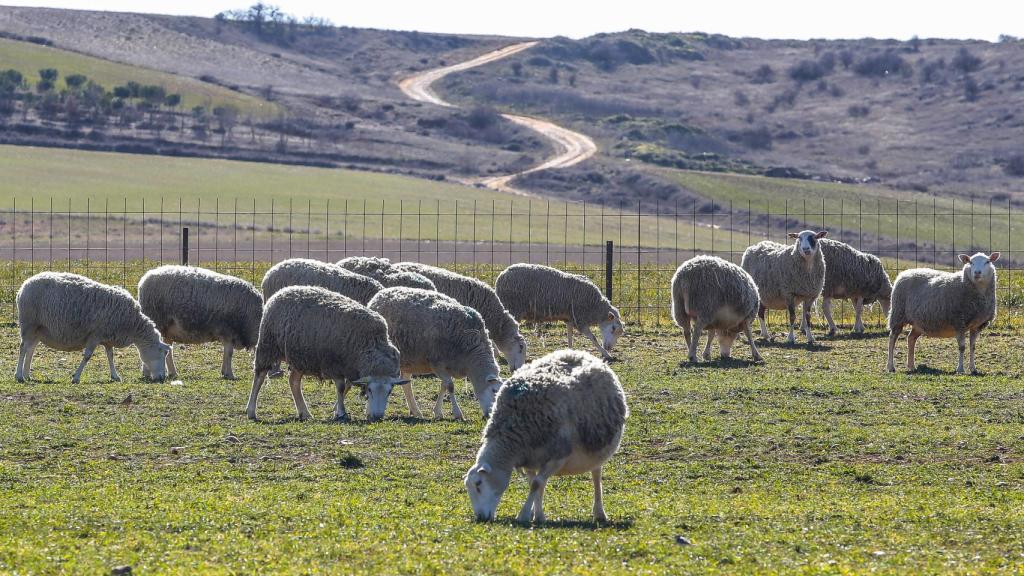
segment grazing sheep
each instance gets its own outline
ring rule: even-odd
[[[484,282],[437,267],[411,262],[403,262],[392,265],[393,270],[415,272],[431,280],[435,285],[437,290],[478,311],[482,317],[492,340],[500,353],[505,357],[511,370],[516,370],[524,363],[527,355],[526,341],[520,334],[518,323],[504,308],[494,290]]]
[[[379,282],[368,277],[345,269],[333,264],[310,259],[294,258],[280,262],[267,271],[261,284],[265,302],[278,291],[288,286],[314,286],[324,288],[353,299],[364,305],[383,287]]]
[[[788,343],[795,343],[794,325],[796,303],[803,302],[803,324],[809,345],[815,344],[810,324],[810,312],[814,302],[823,289],[826,266],[822,252],[818,248],[818,241],[826,236],[827,232],[804,231],[787,235],[796,241],[790,246],[770,241],[763,241],[747,248],[743,255],[741,267],[749,273],[755,281],[761,301],[758,312],[762,336],[769,339],[765,315],[766,309],[787,309],[789,324]]]
[[[825,277],[822,293],[822,310],[829,327],[829,336],[835,336],[837,331],[832,314],[832,299],[852,299],[856,315],[853,332],[859,334],[865,332],[862,317],[864,305],[869,305],[876,301],[880,302],[884,313],[888,316],[892,289],[892,284],[879,258],[871,254],[864,253],[843,242],[824,238],[818,242],[826,264]]]
[[[170,348],[160,340],[160,336],[153,322],[144,315],[137,301],[125,289],[105,285],[76,274],[53,272],[43,272],[33,276],[23,283],[16,297],[16,303],[21,340],[20,352],[15,375],[19,383],[31,378],[31,362],[36,347],[40,341],[52,348],[63,351],[83,350],[83,357],[71,381],[76,384],[80,382],[81,374],[98,345],[105,346],[111,380],[121,380],[114,364],[113,349],[134,345],[138,349],[144,372],[157,381],[163,381],[166,376],[166,356]]]
[[[196,267],[169,265],[150,270],[141,279],[138,286],[138,297],[143,313],[153,321],[166,341],[172,348],[167,357],[168,374],[171,378],[177,376],[172,343],[197,344],[208,342],[221,342],[223,346],[221,374],[224,378],[235,379],[231,363],[234,349],[240,348],[249,350],[255,347],[258,336],[263,304],[261,295],[250,283],[235,277]]]
[[[337,392],[335,419],[348,420],[344,398],[352,384],[362,387],[367,400],[367,418],[372,421],[382,419],[393,386],[408,384],[399,378],[399,353],[388,337],[387,326],[383,318],[352,299],[319,287],[297,286],[282,289],[267,301],[260,328],[254,363],[254,378],[247,408],[248,418],[255,419],[259,391],[270,372],[283,360],[288,362],[290,369],[289,386],[300,420],[311,418],[302,394],[301,380],[304,375],[335,381]]]
[[[999,259],[1001,253],[993,252],[990,256],[980,253],[970,256],[962,254],[958,257],[964,264],[962,271],[950,273],[924,268],[906,270],[898,275],[892,289],[892,303],[888,319],[890,333],[889,340],[887,370],[894,373],[894,352],[896,342],[907,323],[912,328],[908,338],[907,370],[915,370],[915,343],[920,336],[946,338],[956,336],[959,353],[956,374],[964,374],[965,333],[969,333],[970,349],[969,367],[971,374],[975,373],[975,347],[978,333],[994,319],[996,312],[996,271],[993,263]]]
[[[373,278],[387,288],[400,286],[430,290],[436,290],[434,283],[425,276],[412,272],[393,269],[390,260],[385,258],[358,256],[351,256],[338,261],[337,265],[359,274]]]
[[[400,351],[402,376],[407,379],[414,374],[434,373],[443,381],[434,409],[435,418],[441,419],[444,396],[451,398],[453,417],[462,420],[463,416],[456,399],[453,378],[467,377],[471,382],[485,417],[489,415],[497,390],[501,386],[500,373],[483,320],[478,312],[439,292],[414,288],[396,287],[382,290],[369,302],[369,308],[378,313],[386,320],[390,337]],[[410,387],[405,389],[407,402],[411,414],[416,417],[422,417]]]
[[[565,321],[569,347],[573,346],[573,332],[578,331],[590,340],[606,360],[611,358],[610,353],[619,337],[625,333],[619,312],[590,280],[583,276],[571,274],[550,267],[533,264],[515,264],[505,269],[497,278],[495,288],[502,303],[516,320],[538,322]],[[603,345],[597,341],[591,330],[594,325],[599,326],[602,335]]]
[[[750,344],[753,361],[762,361],[751,332],[751,324],[758,313],[759,301],[757,287],[750,275],[737,265],[715,256],[697,256],[685,262],[677,270],[672,281],[673,320],[683,329],[688,348],[688,358],[690,362],[697,362],[696,354],[702,330],[709,329],[708,341],[703,356],[707,362],[711,359],[712,340],[717,332],[722,358],[730,358],[732,343],[740,331],[745,332]],[[691,338],[691,319],[694,324],[694,332]]]
[[[624,392],[614,372],[596,357],[582,351],[560,350],[534,361],[517,371],[499,390],[493,413],[483,432],[483,441],[474,464],[465,476],[465,484],[477,520],[492,520],[514,470],[525,470],[530,482],[529,495],[518,516],[520,522],[544,522],[543,497],[546,484],[550,476],[591,473],[594,489],[593,515],[596,522],[607,522],[602,500],[601,476],[602,466],[618,449],[628,412]]]

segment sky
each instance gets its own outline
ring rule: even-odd
[[[1002,34],[1024,37],[1024,0],[931,0],[843,0],[631,0],[610,2],[567,0],[513,0],[505,3],[483,0],[441,0],[328,2],[311,0],[270,0],[286,12],[300,17],[314,15],[330,18],[336,25],[435,32],[489,34],[536,37],[567,36],[575,38],[633,28],[659,32],[689,32],[696,31],[765,38],[858,38],[867,37],[908,39],[912,36],[996,40]],[[0,0],[0,4],[209,16],[223,10],[244,7],[256,0],[23,0]]]

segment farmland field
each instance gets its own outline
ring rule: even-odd
[[[474,523],[461,480],[478,446],[482,420],[467,384],[457,386],[468,422],[405,419],[399,393],[393,396],[385,422],[366,425],[360,398],[349,395],[350,424],[328,422],[334,387],[308,380],[305,388],[314,421],[299,423],[283,380],[271,381],[261,395],[259,422],[249,422],[243,413],[251,376],[248,354],[236,355],[237,382],[219,380],[220,352],[211,345],[178,351],[183,385],[140,381],[133,349],[116,354],[125,382],[109,382],[102,353],[94,357],[79,386],[68,384],[79,355],[39,348],[31,384],[13,382],[17,329],[7,323],[0,332],[0,472],[0,572],[99,572],[129,564],[136,572],[439,573],[680,573],[1017,572],[1024,569],[1024,482],[1020,337],[1016,332],[986,331],[979,342],[980,377],[953,376],[955,343],[925,339],[918,350],[919,374],[883,374],[885,337],[875,326],[867,338],[822,339],[819,349],[764,344],[765,365],[748,366],[748,349],[738,342],[735,362],[682,366],[682,336],[674,329],[629,328],[612,366],[623,380],[632,412],[620,452],[605,467],[605,505],[612,524],[597,527],[589,519],[591,489],[588,477],[557,478],[550,483],[545,504],[549,524],[523,528],[512,521],[527,492],[525,481],[515,478],[492,525]],[[535,351],[563,344],[561,328],[529,339]],[[414,383],[420,403],[432,401],[438,382],[427,378]]]
[[[22,73],[28,83],[33,86],[39,79],[38,70],[46,68],[57,69],[60,75],[58,86],[63,86],[63,78],[72,74],[83,74],[108,90],[131,81],[146,85],[159,85],[164,87],[168,93],[179,93],[182,97],[182,107],[187,110],[199,105],[214,107],[229,104],[238,107],[241,113],[259,116],[272,116],[278,112],[277,105],[259,98],[195,79],[115,62],[61,49],[8,39],[0,38],[0,69],[15,69]]]

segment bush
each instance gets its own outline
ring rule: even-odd
[[[1024,177],[1024,153],[1019,153],[1011,156],[1007,159],[1003,167],[1005,174],[1016,177]]]
[[[737,106],[742,107],[746,107],[750,102],[749,98],[744,92],[740,90],[736,90],[734,94],[734,101]]]
[[[906,75],[913,72],[912,65],[905,60],[895,52],[890,50],[883,53],[872,55],[857,63],[854,67],[854,72],[862,76],[871,77],[885,77],[897,74]]]
[[[964,96],[966,101],[973,102],[977,100],[980,92],[980,88],[974,78],[970,76],[966,76],[964,79]]]
[[[536,56],[529,58],[526,62],[528,65],[538,67],[547,67],[552,65],[552,61],[546,57],[540,56]]]
[[[851,105],[848,109],[848,116],[855,118],[862,118],[868,116],[870,112],[870,107],[863,105]]]
[[[730,140],[737,142],[749,148],[757,150],[768,150],[772,149],[773,139],[772,135],[768,127],[762,127],[747,129],[735,132],[730,136]]]
[[[819,62],[811,60],[802,60],[789,69],[788,74],[792,79],[798,82],[809,82],[821,79],[828,73],[825,69]]]
[[[756,69],[751,76],[751,82],[755,84],[762,84],[773,83],[775,80],[775,73],[770,65],[764,64]]]
[[[968,74],[976,71],[982,67],[982,59],[974,55],[965,47],[961,47],[950,63],[953,69],[964,74]]]
[[[466,116],[466,120],[470,127],[476,130],[485,130],[497,125],[501,121],[501,116],[497,111],[489,107],[479,106],[472,109]]]

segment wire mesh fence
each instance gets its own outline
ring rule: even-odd
[[[32,198],[14,198],[0,209],[0,315],[13,322],[16,290],[27,277],[44,270],[71,271],[133,290],[140,275],[153,266],[183,261],[236,275],[258,285],[266,268],[285,258],[302,257],[331,261],[354,255],[371,255],[445,266],[492,283],[504,266],[519,262],[542,263],[589,276],[602,288],[610,270],[612,298],[630,324],[655,327],[670,324],[670,280],[678,264],[697,254],[714,254],[738,264],[746,247],[763,239],[789,243],[787,233],[810,228],[829,230],[829,236],[881,257],[891,275],[921,264],[948,270],[960,269],[957,254],[1000,251],[998,296],[1002,308],[996,322],[1013,321],[1024,306],[1024,293],[1018,281],[1024,216],[1008,203],[943,200],[929,202],[821,200],[706,204],[702,202],[607,206],[558,202],[523,198],[503,202],[342,200],[321,202],[284,200],[220,199]],[[612,241],[611,259],[605,250]]]

